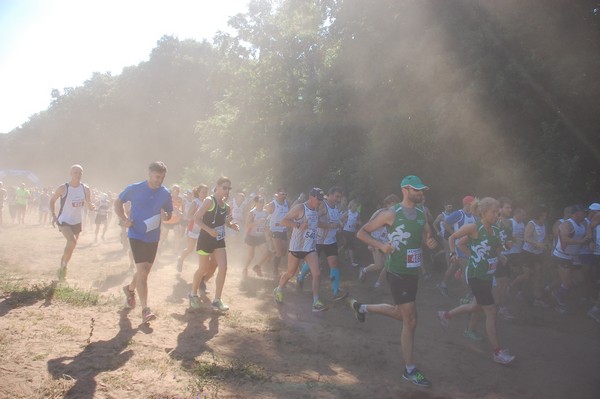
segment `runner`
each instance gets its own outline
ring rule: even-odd
[[[380,272],[380,276],[386,274],[381,272],[385,270],[384,265],[386,258],[386,254],[379,249],[373,246],[369,246],[369,248],[372,253],[373,259],[373,263],[365,267],[361,267],[359,271],[359,281],[364,284],[368,273],[375,272]],[[395,194],[391,194],[384,199],[383,203],[384,207],[374,212],[369,220],[369,222],[373,220],[382,212],[393,208],[401,201]],[[370,233],[371,237],[379,242],[386,243],[388,242],[388,235],[386,226],[381,226],[380,228]],[[378,280],[379,283],[380,278]]]
[[[558,232],[556,244],[552,253],[552,257],[553,261],[557,267],[561,283],[558,290],[552,290],[552,295],[556,299],[557,303],[555,310],[562,314],[566,313],[568,310],[566,302],[567,295],[572,286],[572,283],[575,272],[580,271],[582,265],[576,266],[573,263],[573,259],[578,254],[580,245],[588,245],[592,238],[587,236],[584,222],[585,214],[583,207],[579,205],[575,205],[571,207],[571,217],[560,224],[558,228]]]
[[[213,309],[224,312],[229,310],[228,306],[224,304],[221,298],[227,271],[227,258],[225,238],[225,227],[229,227],[236,231],[240,231],[238,225],[231,223],[230,206],[225,202],[231,189],[231,180],[227,177],[222,176],[217,180],[213,195],[206,198],[195,215],[195,221],[201,228],[196,248],[199,258],[199,265],[193,279],[192,290],[188,295],[191,309],[199,308],[198,290],[202,281],[210,274],[210,259],[212,255],[218,266],[218,271],[216,283],[215,298],[212,304]]]
[[[128,228],[128,236],[136,270],[130,283],[122,288],[126,298],[126,307],[133,309],[136,305],[135,290],[137,290],[142,308],[142,319],[145,324],[156,318],[155,314],[151,311],[147,304],[148,292],[147,280],[157,253],[160,237],[162,220],[167,220],[171,217],[173,210],[171,195],[163,183],[168,168],[163,162],[157,161],[149,164],[149,176],[147,180],[129,185],[120,194],[114,204],[115,213],[124,227]],[[129,215],[126,215],[124,205],[127,201],[131,203]]]
[[[485,327],[487,336],[493,350],[493,361],[502,364],[507,364],[513,361],[515,356],[511,355],[507,349],[501,349],[498,341],[496,329],[496,307],[492,293],[492,280],[499,261],[501,247],[500,232],[495,224],[498,218],[499,202],[492,198],[487,197],[479,201],[477,200],[472,201],[472,212],[477,213],[481,220],[475,224],[466,224],[450,236],[451,262],[457,262],[456,246],[461,247],[464,254],[469,254],[468,262],[465,274],[474,296],[470,303],[461,305],[449,311],[438,311],[438,317],[443,328],[447,331],[451,318],[460,314],[484,311],[486,318]],[[464,336],[474,327],[474,319],[472,316]]]
[[[493,291],[495,302],[498,308],[497,314],[502,318],[509,321],[515,319],[506,304],[507,290],[510,280],[510,260],[518,261],[518,257],[510,257],[508,256],[513,246],[513,223],[511,218],[512,212],[512,201],[506,197],[498,198],[500,206],[500,216],[496,224],[499,231],[499,237],[501,242],[502,248],[501,254],[506,257],[507,262],[498,262],[493,278]],[[522,220],[519,226],[523,229]],[[522,235],[523,230],[519,231]]]
[[[50,200],[51,196],[49,188],[44,188],[40,194],[39,201],[39,214],[38,223],[41,225],[48,224],[49,217],[50,211]],[[1,209],[1,203],[0,205],[0,211]],[[1,217],[0,222],[1,224]]]
[[[95,238],[94,242],[98,242],[98,236],[101,225],[103,228],[101,237],[104,242],[105,238],[105,234],[107,230],[108,226],[108,215],[110,211],[110,202],[107,194],[102,193],[100,196],[100,199],[95,206],[96,206],[96,212],[95,223],[96,227],[95,232]]]
[[[243,270],[243,277],[245,280],[248,276],[248,269],[254,257],[257,250],[259,254],[259,261],[254,265],[253,270],[259,277],[262,277],[262,265],[270,258],[270,253],[267,248],[265,233],[265,229],[267,221],[267,212],[264,208],[265,199],[261,196],[255,196],[254,201],[254,206],[248,214],[246,221],[246,233],[244,242],[246,247],[247,256]]]
[[[81,182],[83,172],[83,168],[79,165],[73,165],[70,169],[70,181],[58,187],[50,200],[50,209],[52,213],[52,223],[54,227],[57,223],[59,230],[67,240],[66,245],[64,249],[58,274],[59,281],[64,281],[67,273],[67,267],[77,243],[78,238],[82,228],[82,216],[84,205],[88,204],[89,209],[93,210],[95,207],[91,200],[91,196],[89,188]],[[56,202],[60,197],[60,207],[58,217],[55,212],[56,208]]]
[[[458,231],[464,224],[476,224],[476,219],[471,210],[471,205],[475,199],[475,197],[469,195],[464,197],[462,201],[463,208],[448,215],[445,221],[446,225],[445,228],[452,233]],[[457,249],[458,262],[451,262],[443,277],[442,281],[436,285],[438,289],[443,296],[448,296],[448,283],[452,276],[457,275],[459,277],[466,266],[468,260],[468,256]]]
[[[453,206],[450,202],[446,202],[444,206],[444,210],[437,216],[433,223],[433,227],[441,241],[442,242],[445,255],[446,265],[446,271],[450,266],[450,261],[449,256],[450,252],[448,242],[448,238],[452,232],[448,229],[446,227],[445,219],[451,214],[453,210]]]
[[[594,203],[589,206],[590,215],[589,216],[590,222],[588,235],[593,238],[591,245],[593,249],[592,256],[592,271],[595,272],[595,278],[591,281],[597,281],[597,278],[600,271],[600,203]],[[586,313],[600,324],[600,292],[599,290],[594,306]]]
[[[319,214],[318,209],[324,198],[324,193],[322,189],[314,187],[310,190],[308,201],[293,206],[285,217],[280,222],[285,226],[293,229],[289,245],[288,264],[288,270],[281,276],[278,287],[274,289],[274,299],[277,304],[283,304],[283,289],[287,283],[297,272],[301,260],[303,260],[308,264],[312,277],[312,284],[313,300],[312,311],[317,313],[328,309],[319,299],[320,270],[318,262],[318,256],[316,252],[316,238]]]
[[[358,267],[358,263],[356,263],[354,251],[356,242],[356,233],[361,224],[360,221],[360,203],[355,198],[349,202],[347,211],[341,216],[341,222],[343,225],[342,234],[344,238],[344,246],[347,251],[351,263],[353,267]]]
[[[189,254],[195,250],[197,241],[201,230],[199,225],[195,223],[194,216],[197,211],[201,206],[208,194],[208,186],[204,184],[201,184],[192,190],[193,200],[188,208],[188,213],[187,217],[189,221],[186,227],[185,238],[186,236],[186,246],[177,259],[177,271],[182,272],[185,259]]]
[[[15,205],[17,221],[18,223],[23,224],[25,223],[24,218],[25,218],[28,202],[32,196],[30,192],[26,187],[26,183],[22,183],[16,190]]]
[[[424,195],[423,191],[428,189],[417,176],[406,176],[401,183],[403,201],[392,209],[382,211],[374,218],[361,227],[357,234],[358,239],[388,255],[386,263],[387,279],[394,301],[394,305],[386,304],[369,305],[360,303],[353,299],[349,302],[355,313],[355,317],[361,322],[365,321],[367,313],[376,313],[402,321],[401,344],[401,350],[406,365],[402,377],[421,387],[431,387],[431,383],[415,365],[413,349],[414,345],[414,335],[417,324],[416,298],[418,283],[419,269],[421,265],[423,243],[433,250],[437,245],[423,211],[419,204],[423,201]],[[387,227],[389,242],[382,242],[372,237],[373,232],[382,227]]]
[[[3,223],[3,220],[2,215],[4,203],[8,196],[7,190],[3,188],[3,183],[4,182],[0,181],[0,225],[4,224]]]
[[[516,278],[511,284],[509,290],[511,292],[519,292],[523,283],[533,278],[533,290],[534,298],[533,305],[537,307],[548,308],[549,306],[543,299],[543,265],[545,261],[544,253],[547,248],[547,239],[545,222],[548,214],[547,208],[541,206],[536,206],[531,213],[532,218],[527,224],[524,231],[523,256],[523,273]]]
[[[279,276],[279,265],[286,252],[287,244],[287,228],[281,224],[281,221],[285,215],[289,212],[289,205],[287,199],[287,190],[281,186],[277,191],[276,198],[264,207],[270,215],[269,225],[274,246],[275,254],[273,261],[273,275],[276,280]]]
[[[340,215],[337,206],[342,198],[343,192],[341,188],[333,186],[328,192],[328,197],[321,203],[319,214],[319,219],[317,231],[317,242],[316,246],[317,252],[317,257],[320,257],[321,253],[325,254],[330,271],[330,279],[332,283],[333,296],[332,298],[335,302],[343,299],[347,296],[347,292],[343,291],[339,286],[340,282],[340,274],[338,258],[338,254],[337,233],[340,226]]]

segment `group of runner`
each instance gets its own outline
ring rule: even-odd
[[[506,306],[507,295],[525,296],[526,282],[532,282],[533,306],[549,307],[545,293],[550,292],[560,313],[568,311],[568,295],[575,284],[588,284],[588,294],[595,292],[594,279],[581,278],[600,266],[600,203],[590,204],[587,217],[583,207],[576,205],[565,210],[565,217],[556,223],[553,243],[545,228],[548,211],[542,206],[534,208],[527,223],[524,208],[513,208],[509,198],[478,198],[465,196],[462,210],[452,212],[450,204],[434,221],[424,204],[426,186],[417,175],[406,176],[400,183],[401,199],[393,194],[386,197],[382,208],[376,211],[364,225],[360,225],[358,201],[351,201],[343,212],[340,206],[344,193],[340,187],[332,187],[326,193],[317,186],[291,204],[283,187],[268,201],[262,188],[247,198],[242,192],[230,197],[232,186],[230,178],[220,176],[211,191],[207,185],[198,185],[185,201],[162,185],[168,168],[161,162],[154,162],[149,167],[147,180],[127,186],[114,202],[115,214],[127,232],[135,269],[131,282],[123,288],[128,308],[136,307],[136,292],[141,304],[143,322],[149,322],[156,317],[148,306],[148,276],[156,257],[161,237],[161,227],[177,213],[183,232],[185,247],[178,253],[177,268],[181,272],[186,257],[194,251],[200,256],[188,297],[191,308],[199,308],[199,290],[207,293],[206,282],[216,272],[216,288],[212,307],[220,312],[230,309],[221,299],[227,272],[226,234],[232,238],[229,242],[247,247],[242,274],[247,279],[250,267],[259,276],[263,276],[263,266],[270,264],[278,284],[273,293],[275,304],[283,304],[286,285],[295,277],[297,290],[302,290],[306,277],[310,272],[313,298],[312,312],[322,312],[328,308],[320,298],[321,274],[319,259],[323,253],[328,267],[333,301],[339,301],[349,296],[340,286],[340,268],[338,238],[344,238],[350,263],[357,267],[352,250],[355,238],[367,244],[373,255],[373,263],[357,271],[360,282],[373,270],[379,273],[378,282],[387,279],[394,303],[366,304],[353,297],[349,302],[357,320],[364,323],[368,314],[379,314],[403,321],[400,341],[405,364],[403,377],[419,386],[428,387],[432,384],[416,366],[413,348],[417,317],[416,301],[419,277],[427,251],[444,251],[448,267],[437,287],[445,297],[454,275],[465,295],[458,307],[437,313],[440,323],[445,330],[456,315],[467,313],[472,314],[463,335],[474,340],[483,340],[476,328],[479,313],[485,314],[485,330],[495,363],[508,364],[516,358],[506,349],[501,347],[496,332],[496,313],[508,319],[512,316]],[[57,223],[67,241],[58,276],[64,280],[67,266],[81,230],[81,211],[86,204],[90,210],[96,209],[88,187],[81,183],[82,166],[73,165],[69,183],[59,186],[50,200],[53,222]],[[545,252],[552,248],[552,259],[557,267],[559,280],[544,287],[544,279],[547,275]],[[600,294],[589,314],[600,323]],[[286,271],[279,276],[281,259],[287,259]],[[55,204],[60,198],[60,212],[55,214]],[[509,277],[516,271],[520,272],[513,280]]]

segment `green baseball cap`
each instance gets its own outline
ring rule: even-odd
[[[425,186],[419,177],[414,175],[405,176],[401,183],[401,187],[410,187],[416,190],[427,190],[430,188],[427,186]]]

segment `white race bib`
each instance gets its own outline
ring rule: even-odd
[[[224,225],[215,227],[217,234],[216,240],[219,241],[224,239],[225,237],[225,230]]]
[[[149,232],[158,228],[159,228],[161,219],[161,215],[157,214],[145,220],[144,221],[144,222],[146,226],[146,232]]]
[[[406,261],[407,268],[416,268],[421,266],[422,258],[422,251],[421,247],[416,249],[407,249],[407,263]]]
[[[488,259],[489,267],[487,274],[494,274],[496,270],[498,261],[498,259],[499,258],[496,257]]]

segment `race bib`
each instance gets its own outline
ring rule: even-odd
[[[316,235],[316,230],[312,229],[307,229],[304,234],[304,238],[307,239],[315,239]]]
[[[416,268],[421,266],[422,256],[422,250],[423,249],[420,248],[416,249],[407,249],[407,263],[406,261],[407,268]]]
[[[224,239],[225,237],[225,230],[224,225],[215,227],[217,234],[216,240],[219,241]]]
[[[73,200],[72,203],[72,207],[74,208],[83,207],[85,204],[85,200]]]
[[[494,258],[492,258],[488,259],[489,267],[487,274],[494,274],[496,270],[498,261],[498,258],[496,257]]]
[[[157,214],[143,221],[146,226],[146,232],[149,232],[156,229],[160,226],[161,216],[160,214]]]

